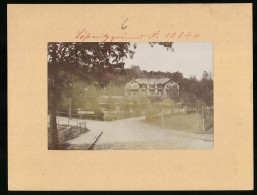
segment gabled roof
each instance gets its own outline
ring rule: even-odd
[[[172,79],[166,78],[138,78],[134,80],[140,84],[147,84],[152,85],[156,84],[154,85],[160,84],[164,84]]]

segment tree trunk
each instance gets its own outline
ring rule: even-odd
[[[204,116],[202,120],[203,120],[202,124],[203,122],[203,131],[205,131],[205,125]]]
[[[197,129],[199,127],[198,118],[198,112],[196,107],[196,117],[197,125]]]
[[[69,97],[69,118],[72,119],[72,99],[73,98]]]
[[[49,108],[50,112],[50,134],[51,146],[50,144],[49,149],[56,149],[58,145],[58,135],[56,117],[57,119],[56,112],[57,106],[57,102],[56,95],[54,95],[53,90],[50,96]]]
[[[51,144],[50,148],[52,149],[56,149],[58,145],[58,133],[57,129],[56,116],[56,109],[52,108],[50,111],[50,134]]]
[[[161,112],[162,120],[162,128],[164,125],[164,117],[163,114],[164,116],[163,111],[163,107]]]
[[[202,104],[202,128],[204,132],[205,130],[205,126],[204,121],[205,123],[204,118],[204,113],[203,102]]]
[[[56,73],[57,69],[52,69],[56,71],[51,72],[50,81],[48,84],[49,88],[48,91],[48,95],[49,99],[48,104],[50,112],[50,134],[51,146],[49,146],[49,149],[56,149],[58,145],[58,135],[56,119],[57,102],[57,98],[56,93],[57,93],[55,85],[56,85],[55,82]],[[52,61],[51,66],[57,66],[57,48],[58,48],[57,44],[53,44],[53,46]],[[48,64],[48,72],[49,70],[49,62]]]

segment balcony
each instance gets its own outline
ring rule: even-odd
[[[126,88],[126,91],[138,91],[138,88]]]
[[[127,87],[126,85],[126,90],[138,90],[138,86],[132,86],[128,85]]]

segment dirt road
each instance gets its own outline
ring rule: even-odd
[[[127,150],[142,149],[140,150],[159,149],[165,150],[168,149],[213,149],[213,135],[199,135],[187,133],[165,129],[140,122],[145,117],[136,117],[132,118],[114,121],[99,121],[87,120],[87,127],[90,131],[95,132],[103,131],[101,136],[96,143],[93,148],[95,150]],[[83,136],[76,140],[72,140],[72,144],[78,144],[75,149],[79,149],[79,144],[83,143]]]

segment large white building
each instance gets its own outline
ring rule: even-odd
[[[178,83],[177,83],[172,80],[168,78],[138,78],[132,80],[125,85],[125,96],[127,97],[146,96],[168,96],[170,92],[174,93],[174,90],[177,95],[178,95],[179,91],[179,87]]]

